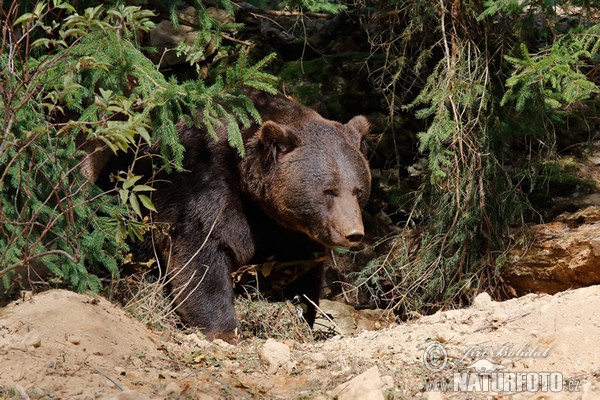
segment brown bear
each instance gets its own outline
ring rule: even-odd
[[[314,111],[283,96],[254,91],[248,94],[265,122],[242,130],[246,155],[242,157],[228,145],[226,128],[218,130],[218,140],[213,140],[204,129],[179,125],[180,141],[186,150],[183,165],[185,172],[155,176],[153,202],[158,212],[154,217],[155,223],[169,226],[168,235],[155,233],[152,241],[146,240],[144,245],[147,257],[158,253],[160,265],[166,269],[177,310],[185,323],[199,327],[207,338],[233,339],[238,326],[234,311],[231,273],[243,265],[260,263],[273,258],[278,261],[316,259],[315,266],[284,289],[286,297],[305,296],[318,304],[321,282],[323,255],[328,247],[356,245],[365,235],[360,211],[369,197],[371,180],[368,164],[360,149],[361,140],[370,128],[365,116],[356,116],[346,124],[326,120]],[[316,312],[315,307],[307,303],[305,318],[312,325]]]

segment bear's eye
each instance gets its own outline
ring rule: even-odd
[[[331,189],[327,189],[323,191],[324,195],[328,196],[335,197],[336,195],[335,191]]]
[[[362,197],[361,196],[363,192],[363,190],[359,188],[355,188],[353,192],[354,196],[358,197]]]

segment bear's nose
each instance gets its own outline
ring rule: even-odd
[[[361,231],[355,230],[346,236],[346,238],[349,242],[353,243],[357,243],[361,241],[363,239],[364,235],[365,234]]]

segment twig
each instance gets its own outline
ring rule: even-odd
[[[208,241],[224,209],[226,204],[224,203],[221,207],[212,224],[210,229],[201,245],[197,250],[180,269],[179,269],[167,280],[167,284],[169,282],[182,271],[186,269],[188,266],[194,259],[202,250]],[[185,303],[188,299],[198,288],[203,281],[211,266],[205,265],[205,269],[203,274],[201,278],[196,285],[187,295],[184,299],[180,301],[177,305],[173,307],[173,310],[177,310],[179,306]],[[186,289],[196,275],[196,271],[193,271],[192,275],[185,284],[178,292],[173,298],[170,305],[171,306],[178,300],[184,289]]]
[[[337,324],[314,302],[304,294],[303,293],[303,297],[309,302],[332,324],[337,330],[341,336],[344,336],[344,334]]]
[[[117,379],[110,376],[104,372],[100,369],[96,367],[94,367],[95,370],[106,378],[110,381],[122,391],[123,391],[127,390],[119,383]]]
[[[62,250],[57,249],[55,250],[51,250],[34,255],[28,257],[10,266],[3,269],[0,273],[0,279],[4,276],[9,272],[20,267],[26,266],[29,262],[39,258],[44,257],[48,255],[56,254],[61,255],[67,258],[72,262],[77,263],[78,259],[72,256],[66,252]]]
[[[19,385],[16,385],[15,389],[18,394],[20,395],[23,400],[30,400],[30,398],[23,388]]]
[[[252,46],[253,44],[252,42],[243,40],[237,39],[228,35],[224,33],[221,33],[222,38],[223,38],[229,41],[247,46],[248,47]]]

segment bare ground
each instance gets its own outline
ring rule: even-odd
[[[93,297],[60,290],[49,291],[11,304],[0,310],[0,399],[102,399],[106,398],[159,399],[319,399],[489,398],[543,398],[600,399],[600,286],[561,292],[556,295],[531,295],[503,302],[492,302],[487,295],[480,295],[472,308],[443,312],[376,331],[365,331],[355,336],[343,336],[316,343],[278,342],[253,339],[234,346],[221,342],[208,343],[192,333],[151,330],[102,297]],[[509,377],[526,372],[524,380],[552,376],[561,380],[550,386],[538,385],[527,391],[495,394],[494,389],[471,382],[456,380],[456,374],[472,371],[485,360],[492,363]],[[370,375],[374,388],[368,389],[364,383],[344,391],[339,385],[352,379],[374,366],[378,369]],[[505,385],[502,389],[515,389]]]

